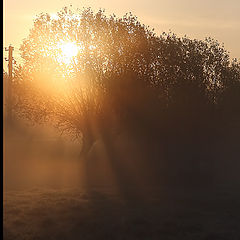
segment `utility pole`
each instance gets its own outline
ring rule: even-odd
[[[8,71],[7,88],[7,100],[7,112],[8,118],[11,123],[12,119],[12,83],[13,63],[16,61],[13,58],[13,53],[14,47],[12,47],[11,45],[7,48],[5,48],[5,51],[8,51],[8,60],[6,57],[5,60],[9,62],[8,65]]]

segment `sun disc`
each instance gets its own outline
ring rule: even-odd
[[[79,50],[77,45],[75,45],[77,44],[73,42],[70,42],[62,44],[62,46],[60,47],[64,58],[65,56],[68,60],[69,59],[76,56],[77,55]]]

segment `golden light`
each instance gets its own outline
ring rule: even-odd
[[[60,44],[60,46],[59,46],[61,51],[62,57],[61,55],[61,60],[66,63],[70,63],[73,57],[77,56],[78,52],[79,52],[79,48],[75,42],[68,42]]]

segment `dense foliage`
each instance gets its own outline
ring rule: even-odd
[[[37,17],[28,37],[24,40],[21,49],[24,63],[16,72],[15,76],[16,110],[20,115],[36,122],[43,122],[47,119],[62,131],[66,131],[83,140],[83,151],[87,152],[97,138],[101,138],[110,143],[109,139],[120,132],[126,132],[138,142],[140,149],[144,149],[148,161],[152,160],[155,169],[158,160],[163,154],[167,164],[174,166],[183,165],[195,174],[193,168],[207,162],[207,169],[211,170],[212,162],[223,153],[215,149],[223,145],[223,141],[218,142],[217,138],[226,140],[230,144],[236,141],[240,132],[240,63],[236,60],[231,60],[227,51],[216,41],[210,38],[203,41],[185,37],[181,38],[172,33],[164,33],[158,36],[148,27],[140,23],[135,16],[128,14],[119,19],[114,15],[108,16],[101,10],[95,14],[90,8],[75,12],[65,8],[58,13],[58,18],[53,18],[47,14],[42,14]],[[73,58],[70,64],[66,64],[59,59],[59,51],[58,44],[61,40],[75,42],[81,49],[77,56]],[[233,157],[239,156],[237,151]]]

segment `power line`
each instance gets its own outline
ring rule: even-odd
[[[5,48],[5,51],[8,51],[8,58],[5,58],[6,61],[8,61],[8,69],[7,88],[7,115],[9,119],[9,121],[12,121],[12,87],[13,67],[13,63],[15,63],[15,61],[13,57],[13,53],[14,47],[10,45],[9,46],[8,48]]]

